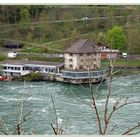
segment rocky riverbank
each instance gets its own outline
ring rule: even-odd
[[[29,74],[25,76],[16,76],[8,77],[9,80],[5,80],[8,81],[25,81],[23,80],[30,81],[48,81],[52,82],[57,81],[63,82],[62,77],[61,79],[58,75],[50,74],[44,75],[44,74],[32,72],[32,73]],[[114,71],[118,71],[114,74],[114,77],[127,76],[129,75],[140,74],[140,67],[128,67],[120,66],[116,66],[114,69]]]

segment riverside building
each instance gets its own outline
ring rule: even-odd
[[[64,66],[64,70],[60,71],[62,72],[62,76],[60,77],[63,77],[65,82],[76,83],[76,84],[81,83],[90,83],[88,82],[94,83],[99,82],[105,78],[106,74],[106,69],[102,69],[101,64],[101,52],[99,48],[95,45],[94,41],[86,39],[81,39],[79,40],[64,51],[64,60],[65,58]]]
[[[107,69],[102,68],[101,65],[101,52],[99,48],[95,45],[94,41],[86,39],[81,39],[79,40],[64,51],[64,63],[52,62],[37,61],[23,60],[6,60],[0,63],[1,69],[1,73],[2,75],[11,76],[24,76],[28,74],[33,71],[34,72],[38,72],[44,74],[45,76],[48,75],[50,76],[53,75],[53,80],[62,82],[78,84],[87,83],[95,83],[103,81],[105,78],[107,73]]]
[[[49,73],[56,74],[54,73],[59,73],[61,66],[62,68],[64,64],[63,63],[53,62],[36,61],[24,60],[7,60],[3,61],[0,65],[1,67],[1,71],[2,75],[9,76],[24,76],[30,73],[31,72],[37,72],[46,74]]]

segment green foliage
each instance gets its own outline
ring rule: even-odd
[[[140,54],[140,40],[139,42],[140,38],[140,25],[136,25],[138,26],[131,27],[126,30],[127,36],[127,52],[130,54]]]
[[[5,55],[1,53],[0,54],[0,61],[5,61],[3,60],[7,59],[6,55]]]
[[[25,55],[18,55],[16,58],[16,59],[21,60],[25,60],[25,59],[37,61],[42,61],[55,62],[64,62],[63,58],[47,58],[46,55],[40,54],[25,54],[27,55],[23,54]]]
[[[128,9],[127,6],[113,6],[109,5],[107,6],[89,5],[69,6],[71,5],[65,6],[37,5],[0,5],[0,22],[1,38],[9,39],[13,40],[17,40],[25,42],[25,45],[30,43],[39,44],[45,44],[48,42],[54,42],[58,40],[61,40],[72,37],[71,42],[77,38],[82,37],[96,40],[98,35],[94,35],[100,32],[105,32],[109,29],[116,25],[121,26],[137,24],[140,20],[137,15],[139,15],[139,11],[138,9],[140,6],[135,6],[131,9]],[[139,53],[139,47],[138,38],[140,30],[134,27],[135,30],[127,32],[129,34],[127,40],[127,52]],[[112,45],[118,48],[118,47],[122,49],[124,46],[122,42],[123,38],[118,35],[117,37],[118,39],[116,43],[114,40],[114,44],[109,44],[112,48]],[[49,45],[53,48],[58,48],[63,49],[69,45],[65,39],[62,44],[58,42],[55,43],[55,45]],[[35,50],[32,47],[32,52],[43,52],[42,48],[36,49],[34,45]],[[104,37],[99,35],[97,40],[104,41]],[[49,49],[48,48],[48,52],[56,52],[58,51]],[[125,16],[120,18],[114,18],[114,16]],[[56,22],[59,21],[63,20],[66,22]],[[86,16],[88,20],[83,20]],[[101,18],[107,16],[107,18],[101,19]],[[128,16],[132,14],[134,16]],[[133,33],[134,35],[136,37],[133,37]],[[96,18],[92,19],[89,18]]]
[[[72,39],[79,39],[80,37],[80,33],[78,32],[74,29],[75,30],[72,30],[70,35]]]
[[[107,8],[105,10],[106,15],[109,17],[110,17],[105,24],[106,24],[106,26],[110,28],[110,27],[114,26],[115,22],[115,19],[113,17],[115,16],[114,11],[114,7],[112,6],[107,6]]]
[[[105,44],[106,42],[106,36],[104,32],[100,32],[98,33],[97,42]]]
[[[21,52],[28,53],[47,53],[48,51],[47,47],[29,47],[31,48],[27,47],[25,48],[23,48]]]
[[[115,64],[116,68],[114,68],[114,71],[119,71],[113,76],[122,76],[123,75],[124,76],[134,74],[140,74],[140,72],[138,68],[136,67],[139,67],[139,60],[116,60]],[[110,62],[107,60],[102,60],[102,66],[107,67],[111,66],[110,65]]]
[[[39,73],[31,72],[33,73],[31,73],[24,78],[28,81],[39,81],[43,80],[43,76]]]
[[[122,59],[120,60],[116,60],[115,65],[116,66],[120,66],[125,68],[126,67],[139,67],[139,60],[126,60]],[[106,66],[110,66],[110,64],[108,60],[102,60],[102,64]]]
[[[29,9],[30,11],[30,6],[28,5],[24,6],[21,6],[20,9],[20,22],[22,23],[26,23],[30,21],[31,21],[30,18],[31,17],[30,14]]]
[[[125,47],[126,41],[126,37],[122,28],[123,27],[114,26],[113,28],[107,31],[106,36],[106,40],[109,46],[114,49],[123,49]]]

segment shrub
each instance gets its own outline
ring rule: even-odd
[[[43,75],[42,75],[39,73],[31,72],[33,73],[31,73],[25,77],[27,81],[42,81],[43,79]]]
[[[1,53],[0,54],[0,61],[2,61],[6,59],[7,58],[6,55],[5,55]]]

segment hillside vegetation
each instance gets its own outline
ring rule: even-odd
[[[6,42],[12,41],[21,43],[24,45],[23,52],[51,52],[49,53],[60,52],[57,50],[63,50],[69,46],[74,41],[79,38],[89,38],[93,39],[97,42],[99,34],[102,33],[106,34],[107,31],[116,25],[122,27],[126,36],[126,44],[124,50],[131,54],[135,53],[136,54],[140,54],[140,29],[139,31],[140,26],[139,21],[140,23],[140,17],[139,19],[140,11],[140,6],[137,5],[133,6],[126,6],[128,5],[122,6],[101,6],[89,5],[79,6],[81,5],[75,6],[70,6],[62,5],[64,6],[31,5],[0,5],[0,45],[2,48]]]

